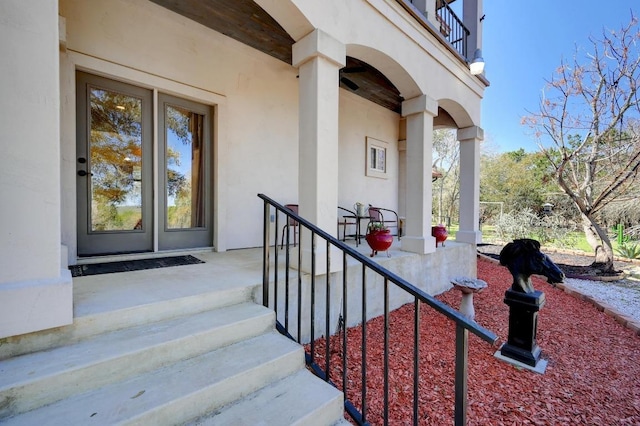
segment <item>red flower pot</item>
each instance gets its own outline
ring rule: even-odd
[[[442,243],[442,246],[444,246],[444,242],[447,238],[448,237],[448,233],[445,226],[440,224],[436,226],[432,226],[432,234],[436,239],[436,248],[438,245],[438,243]]]
[[[393,242],[393,235],[390,234],[390,230],[386,229],[387,230],[372,230],[364,237],[372,250],[372,254],[370,256],[372,257],[378,253],[378,251],[385,251],[389,249]]]

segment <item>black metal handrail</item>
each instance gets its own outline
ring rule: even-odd
[[[419,424],[419,368],[420,310],[421,302],[455,323],[456,329],[455,356],[455,404],[454,419],[456,425],[466,425],[467,397],[467,375],[468,335],[469,331],[493,345],[498,340],[495,334],[464,317],[460,313],[372,260],[265,195],[257,194],[264,202],[263,261],[263,304],[267,307],[271,306],[276,313],[276,327],[281,333],[298,342],[303,343],[302,332],[303,313],[309,317],[309,347],[305,357],[307,364],[316,375],[335,386],[331,378],[331,357],[329,339],[331,335],[330,321],[331,313],[340,308],[339,327],[342,332],[342,388],[345,399],[345,409],[357,424],[367,424],[367,337],[366,329],[369,318],[367,310],[367,295],[368,285],[366,271],[371,271],[384,280],[384,349],[383,353],[384,399],[384,423],[388,424],[389,380],[389,318],[390,306],[389,293],[391,285],[403,290],[413,302],[414,311],[413,374],[413,424]],[[347,300],[348,293],[347,258],[356,260],[362,269],[362,287],[361,314],[363,331],[361,346],[352,350],[360,351],[361,367],[360,409],[351,402],[347,390],[348,373],[347,366],[348,351],[346,326],[350,317]],[[296,305],[291,307],[290,294],[290,226],[286,226],[285,263],[280,267],[277,239],[280,213],[285,216],[285,224],[295,221],[299,230],[297,265],[302,265],[303,228],[309,236],[310,265],[309,284],[303,287],[301,273],[297,273]],[[325,330],[321,336],[316,336],[316,255],[317,243],[324,239],[326,252],[325,257],[325,286]],[[332,246],[342,251],[342,306],[331,309],[331,259],[330,250]],[[324,367],[316,363],[316,337],[325,336]],[[297,312],[295,338],[290,329],[290,314],[293,309]],[[302,307],[302,291],[309,290],[308,307]],[[280,289],[279,272],[284,269],[284,290]],[[270,233],[272,220],[275,226],[275,238],[272,243]],[[271,276],[271,254],[272,246],[274,259],[273,276]],[[283,292],[285,300],[279,304],[278,293]],[[269,293],[273,286],[273,296]]]
[[[445,1],[438,2],[435,13],[436,20],[439,25],[436,26],[427,19],[425,11],[419,9],[413,5],[414,0],[397,0],[400,4],[420,22],[424,27],[429,29],[435,33],[439,33],[444,40],[451,46],[451,49],[459,54],[462,60],[468,60],[468,39],[470,31],[452,9]]]
[[[443,6],[436,9],[436,19],[440,25],[440,31],[451,45],[465,58],[467,58],[468,49],[467,48],[467,40],[470,32],[466,27],[461,20],[450,7],[447,2],[441,2]]]

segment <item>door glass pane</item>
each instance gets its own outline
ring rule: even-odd
[[[165,113],[165,127],[166,153],[165,157],[166,206],[167,211],[165,213],[167,229],[205,228],[204,211],[204,184],[204,143],[203,139],[204,123],[204,116],[180,107],[166,104]]]
[[[91,122],[90,129],[89,158],[91,209],[91,231],[121,231],[142,229],[142,181],[141,177],[142,157],[142,144],[141,99],[106,90],[91,88],[90,93]]]

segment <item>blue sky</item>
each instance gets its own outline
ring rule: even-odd
[[[485,132],[485,140],[498,152],[512,151],[521,148],[534,153],[538,148],[529,128],[519,123],[528,111],[538,111],[541,91],[559,65],[562,58],[572,59],[576,45],[590,49],[591,44],[588,39],[590,35],[600,38],[603,28],[616,30],[630,22],[632,9],[635,16],[640,16],[640,0],[610,0],[606,1],[584,0],[484,0],[483,43],[483,57],[486,63],[485,74],[491,85],[486,90],[482,105],[482,126]]]

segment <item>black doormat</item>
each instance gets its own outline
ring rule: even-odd
[[[134,260],[102,263],[93,264],[77,265],[70,266],[69,268],[73,277],[96,275],[110,273],[124,272],[151,269],[170,267],[175,266],[205,263],[204,261],[190,255],[178,256],[158,258]]]

